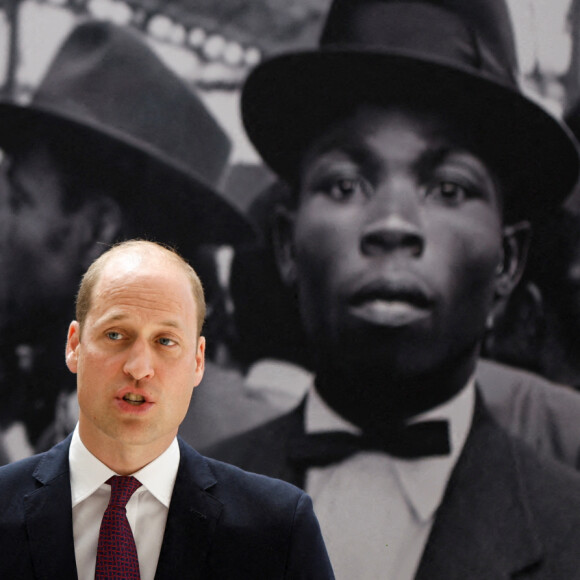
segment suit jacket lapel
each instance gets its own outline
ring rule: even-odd
[[[534,529],[521,476],[517,469],[517,459],[512,440],[494,422],[488,414],[478,394],[473,425],[464,449],[455,468],[438,512],[416,576],[417,580],[468,578],[472,580],[482,580],[490,578],[506,578],[531,566],[541,560],[542,549]]]
[[[305,468],[297,465],[289,460],[289,454],[288,446],[292,444],[293,439],[303,436],[305,432],[304,419],[305,406],[306,398],[304,398],[300,405],[291,413],[282,418],[278,426],[280,433],[278,437],[273,437],[286,446],[276,455],[281,459],[276,471],[272,476],[291,483],[296,486],[304,489],[306,472]]]
[[[77,578],[72,522],[72,507],[68,455],[71,437],[71,436],[45,454],[40,461],[33,475],[40,484],[38,488],[24,497],[26,526],[30,544],[30,553],[36,575],[39,579],[68,578]]]
[[[204,577],[204,568],[215,528],[222,509],[222,504],[207,491],[217,483],[214,475],[203,457],[179,439],[181,458],[169,509],[168,517],[156,573],[156,580],[191,577],[196,578]]]
[[[293,411],[274,420],[262,428],[267,430],[267,434],[260,429],[255,431],[257,436],[253,444],[252,455],[242,468],[246,470],[264,474],[290,483],[303,489],[305,485],[305,469],[297,465],[290,460],[290,450],[293,440],[304,435],[304,414],[306,397]]]
[[[205,454],[225,462],[234,464],[247,471],[262,474],[289,482],[299,487],[304,488],[305,470],[290,462],[289,455],[289,449],[292,440],[304,434],[304,399],[302,403],[292,411],[270,421],[243,434],[234,436],[207,449]]]

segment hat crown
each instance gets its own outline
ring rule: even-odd
[[[515,88],[517,84],[517,58],[509,13],[503,0],[441,0],[437,1],[421,0],[335,0],[330,10],[321,36],[320,45],[322,49],[343,49],[381,52],[398,53],[419,58],[428,55],[429,60],[488,76]]]
[[[520,89],[514,38],[506,0],[334,0],[325,24],[318,49],[280,55],[262,63],[252,71],[245,84],[242,96],[243,121],[251,141],[271,168],[291,183],[299,176],[302,155],[315,140],[339,120],[348,117],[360,102],[391,103],[417,101],[443,103],[447,111],[460,115],[466,131],[473,131],[506,181],[510,194],[505,204],[506,219],[536,219],[567,196],[578,177],[579,159],[575,141],[563,123]]]
[[[176,75],[166,67],[135,31],[103,21],[89,21],[78,26],[63,43],[35,94],[30,106],[71,120],[92,129],[122,140],[187,171],[194,172],[205,184],[218,188],[227,165],[231,144],[227,135],[205,108],[198,96]]]

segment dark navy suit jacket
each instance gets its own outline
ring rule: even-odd
[[[181,458],[171,502],[155,579],[304,579],[321,580],[334,578],[309,497],[296,487],[280,481],[244,472],[234,467],[204,457],[180,440]],[[73,540],[71,497],[68,456],[70,437],[47,452],[0,468],[0,578],[24,580],[33,579],[64,580],[77,578]]]
[[[416,580],[490,580],[516,578],[521,579],[572,580],[580,577],[580,476],[570,468],[548,458],[542,458],[524,443],[503,431],[490,416],[480,396],[478,396],[473,424],[440,506],[416,575]],[[242,435],[223,442],[208,450],[209,455],[238,465],[242,468],[280,478],[300,486],[304,485],[304,473],[289,461],[287,450],[289,442],[303,432],[303,404],[294,411]]]

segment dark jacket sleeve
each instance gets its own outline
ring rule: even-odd
[[[221,505],[218,519],[211,537],[206,568],[209,577],[217,580],[235,578],[236,580],[262,578],[269,580],[330,580],[334,577],[317,519],[314,513],[311,499],[305,492],[286,482],[249,472],[221,462],[205,458],[215,476],[215,482],[205,492]]]
[[[302,493],[296,508],[289,546],[286,575],[286,579],[302,579],[306,580],[333,579],[334,575],[321,534],[319,525],[313,511],[312,501],[308,495]]]

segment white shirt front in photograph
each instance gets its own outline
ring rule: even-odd
[[[413,418],[409,422],[443,419],[449,421],[450,454],[418,459],[401,459],[376,451],[362,451],[336,464],[307,469],[305,490],[311,496],[337,580],[413,580],[434,521],[435,513],[441,502],[451,473],[463,448],[472,422],[475,400],[475,388],[473,379],[453,399],[438,407]],[[336,414],[312,388],[308,394],[305,411],[305,429],[307,433],[341,430],[360,434],[359,429]]]

